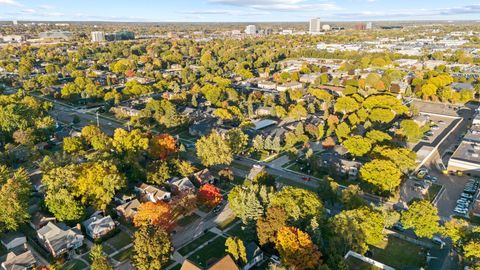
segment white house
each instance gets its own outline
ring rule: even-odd
[[[162,188],[161,188],[148,184],[143,183],[139,186],[134,188],[137,190],[137,191],[145,195],[148,200],[155,203],[155,202],[162,201],[166,201],[170,200],[171,196],[171,193]]]
[[[102,237],[106,235],[115,229],[115,223],[111,217],[109,216],[103,216],[98,214],[93,216],[87,220],[83,222],[84,227],[87,234],[89,236],[93,239],[97,239]]]
[[[23,245],[26,243],[26,237],[22,234],[18,232],[8,232],[10,233],[6,233],[0,240],[0,241],[4,247],[8,250],[11,250]]]

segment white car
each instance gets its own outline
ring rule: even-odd
[[[271,261],[276,264],[280,264],[279,265],[281,264],[280,258],[278,256],[274,255],[273,254],[270,258],[270,262]]]

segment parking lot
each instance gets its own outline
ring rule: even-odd
[[[440,217],[445,220],[450,218],[450,216],[454,214],[454,210],[457,204],[457,200],[458,200],[469,178],[465,176],[445,175],[433,165],[429,167],[429,174],[438,178],[437,183],[444,186],[444,190],[439,196],[436,202]]]

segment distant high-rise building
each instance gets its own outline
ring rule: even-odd
[[[245,31],[246,34],[249,35],[255,35],[257,32],[257,27],[254,25],[247,25]]]
[[[14,20],[12,21],[13,25],[16,25],[14,26],[18,25],[18,21],[17,20]]]
[[[101,42],[105,41],[105,34],[103,32],[97,31],[93,31],[95,32],[91,32],[91,38],[92,42]]]
[[[355,30],[360,30],[358,31],[365,30],[366,30],[366,24],[362,23],[359,23],[354,26]]]
[[[316,17],[318,18],[313,18],[310,20],[309,33],[312,34],[318,33],[321,32],[321,23],[320,18]]]
[[[366,25],[366,30],[370,30],[374,27],[373,26],[372,22],[368,22]]]

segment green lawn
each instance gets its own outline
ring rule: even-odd
[[[209,231],[208,230],[205,234],[194,240],[185,246],[179,249],[178,252],[182,255],[184,256],[193,251],[203,244],[210,240],[214,237],[216,236],[216,234]]]
[[[380,268],[365,262],[355,257],[351,257],[350,255],[346,261],[346,262],[349,267],[350,270],[380,270]]]
[[[433,201],[437,195],[440,191],[443,185],[433,184],[429,187],[428,192],[426,195],[426,199],[430,200],[428,201]]]
[[[414,267],[418,268],[426,266],[425,265],[426,254],[425,250],[421,247],[401,239],[397,238],[393,236],[389,236],[388,241],[383,241],[379,245],[375,246],[371,246],[370,249],[372,251],[373,255],[372,259],[378,261],[394,268],[399,269]]]
[[[209,244],[188,257],[189,260],[202,267],[206,267],[207,264],[212,261],[216,261],[220,259],[226,255],[225,244],[226,238],[220,236],[213,240]]]
[[[1,257],[7,254],[8,252],[8,250],[2,245],[0,245],[0,257]]]
[[[105,242],[110,244],[111,245],[117,250],[118,250],[126,246],[132,242],[132,240],[130,236],[125,232],[124,231],[120,231],[120,232],[111,238],[105,241]]]
[[[235,236],[241,239],[245,242],[252,240],[252,236],[250,232],[244,231],[242,227],[243,225],[242,223],[238,223],[226,232],[227,234],[231,236]]]
[[[79,260],[75,259],[73,259],[60,267],[60,270],[81,270],[89,266],[85,264],[85,263]]]
[[[129,248],[124,250],[118,253],[115,256],[111,257],[117,261],[122,262],[130,258],[132,254],[133,250],[133,248],[131,247]]]
[[[298,182],[295,181],[291,179],[283,177],[278,177],[277,176],[276,181],[285,184],[283,185],[287,185],[292,186],[309,190],[315,192],[317,191],[317,189],[308,185]],[[317,180],[313,180],[311,181],[315,181]]]
[[[200,218],[197,214],[194,213],[188,216],[183,217],[177,221],[177,225],[178,225],[183,227],[188,225],[192,223]]]

